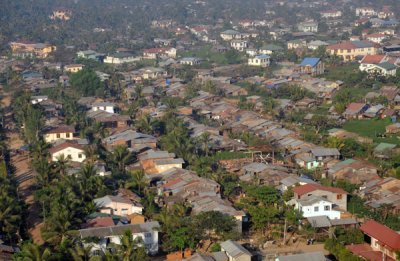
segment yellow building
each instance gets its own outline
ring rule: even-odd
[[[378,49],[377,47],[374,43],[367,41],[349,41],[340,43],[336,44],[330,45],[326,49],[329,55],[335,55],[340,57],[345,61],[352,61],[356,59],[356,57],[363,57],[366,55],[373,55],[377,54]]]
[[[54,52],[56,50],[56,46],[50,45],[51,44],[39,43],[31,43],[15,42],[11,42],[10,45],[11,50],[13,54],[13,55],[24,58],[25,57],[33,57],[44,58],[48,57],[50,53]]]
[[[74,73],[78,72],[83,69],[84,65],[80,64],[69,64],[71,65],[66,65],[64,66],[64,70],[65,72]]]
[[[49,143],[62,139],[68,140],[72,140],[74,138],[73,135],[75,131],[73,127],[67,126],[59,126],[49,130],[44,133],[44,137],[45,141]]]

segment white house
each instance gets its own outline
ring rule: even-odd
[[[48,96],[32,96],[31,99],[31,103],[33,104],[37,104],[43,101],[44,101],[48,100]]]
[[[356,8],[356,16],[373,16],[377,15],[377,13],[374,8],[370,7],[358,7],[360,8]]]
[[[240,51],[244,51],[247,47],[248,49],[248,41],[244,40],[233,40],[230,42],[230,46],[234,49]]]
[[[111,113],[115,113],[115,104],[108,102],[97,102],[92,104],[92,111],[98,111],[100,110],[105,111]]]
[[[83,229],[79,230],[79,234],[83,241],[85,246],[92,246],[92,250],[91,250],[93,254],[101,254],[101,250],[104,253],[107,248],[112,247],[112,244],[120,245],[122,237],[127,230],[131,231],[133,239],[140,239],[148,254],[153,255],[158,253],[159,245],[158,230],[160,225],[157,221],[153,221],[140,224],[136,224],[120,225],[108,227],[98,227]],[[89,239],[98,238],[99,240],[95,242],[91,239],[89,244],[89,242],[85,243],[85,238]]]
[[[55,162],[62,154],[65,157],[70,159],[70,161],[77,162],[83,162],[86,158],[85,152],[83,146],[79,144],[70,142],[66,142],[59,144],[49,149],[49,152],[51,156],[51,160]]]
[[[322,216],[326,216],[330,219],[340,219],[340,211],[334,210],[333,209],[334,204],[326,199],[321,197],[311,195],[305,198],[301,199],[295,199],[294,202],[295,209],[299,210],[305,218],[311,217]]]
[[[378,74],[384,76],[396,76],[397,66],[388,62],[381,62],[383,63],[375,64],[372,65],[368,68],[364,70],[370,74]]]
[[[261,54],[254,57],[249,58],[248,61],[248,65],[252,66],[267,67],[270,65],[270,56],[265,54]]]
[[[240,32],[233,30],[227,30],[223,32],[222,31],[220,35],[223,40],[228,41],[235,39],[243,39],[243,34],[240,33]]]
[[[305,22],[299,23],[298,28],[299,31],[304,32],[318,32],[318,23],[313,21],[309,21]]]
[[[136,57],[132,54],[124,52],[121,52],[110,55],[107,55],[105,59],[104,58],[104,63],[115,64],[131,63],[132,62],[140,61],[141,59],[140,57]]]
[[[180,64],[189,65],[191,66],[198,65],[201,63],[201,59],[194,57],[185,57],[180,60]]]
[[[385,34],[381,33],[373,33],[375,34],[370,34],[366,36],[365,35],[365,39],[366,39],[372,42],[377,43],[379,44],[383,42],[387,37]]]
[[[107,213],[112,215],[127,216],[136,213],[141,215],[143,211],[143,207],[140,202],[134,202],[131,200],[127,198],[118,195],[116,196],[109,195],[99,198],[97,198],[93,200],[97,207],[99,207],[101,213]],[[138,200],[140,199],[138,196]]]

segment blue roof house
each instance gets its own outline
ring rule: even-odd
[[[299,72],[303,74],[308,74],[314,76],[319,75],[324,73],[324,65],[323,61],[319,58],[304,58],[300,65],[299,66]]]

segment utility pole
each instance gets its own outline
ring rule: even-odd
[[[286,245],[286,237],[287,225],[287,221],[285,217],[284,230],[283,244]]]

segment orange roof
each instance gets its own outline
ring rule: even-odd
[[[166,51],[168,49],[166,48],[152,48],[148,49],[144,49],[143,52],[146,53],[162,53]]]
[[[373,34],[367,35],[366,38],[384,38],[387,37],[383,34],[379,33],[375,33]]]
[[[361,61],[361,63],[372,64],[377,64],[381,63],[381,62],[385,57],[385,55],[366,55]]]
[[[306,185],[295,187],[293,190],[294,193],[300,196],[316,190],[320,190],[327,191],[334,193],[343,194],[349,194],[341,188],[329,187],[318,184],[306,184]]]
[[[388,247],[393,250],[397,251],[400,250],[400,234],[399,234],[395,231],[373,220],[370,220],[361,225],[360,229],[366,234],[378,240],[380,245],[384,247]]]

